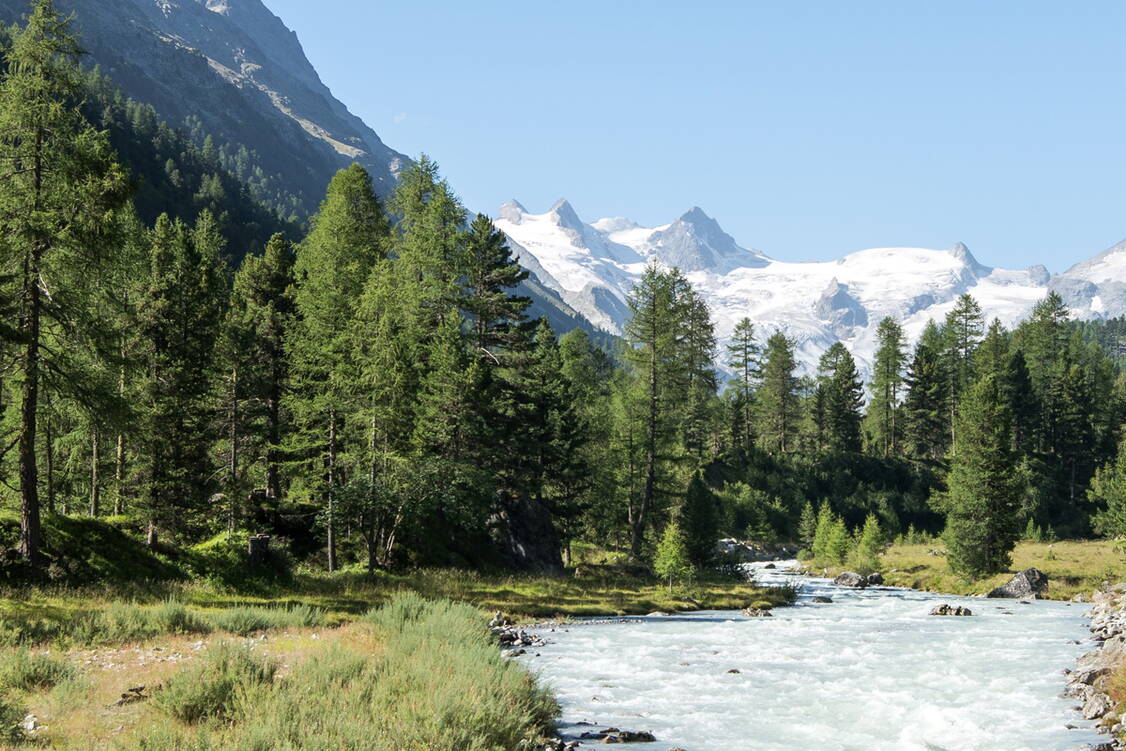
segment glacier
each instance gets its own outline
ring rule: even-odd
[[[741,246],[698,206],[667,224],[648,228],[620,216],[584,222],[568,201],[561,199],[543,213],[531,213],[515,199],[500,207],[495,224],[505,233],[516,256],[538,279],[599,328],[619,335],[629,316],[627,297],[649,261],[681,269],[709,304],[719,337],[721,365],[724,345],[739,319],[750,317],[761,340],[779,329],[794,339],[803,372],[813,372],[822,353],[837,340],[845,344],[867,374],[876,346],[876,327],[886,315],[902,324],[910,341],[915,341],[930,320],[941,322],[961,294],[970,293],[981,305],[988,321],[996,318],[1010,328],[1028,315],[1034,305],[1053,290],[1061,295],[1077,319],[1110,318],[1126,314],[1126,240],[1057,275],[1040,266],[1019,270],[989,267],[979,262],[962,242],[947,249],[900,247],[863,249],[827,262],[794,262],[777,260],[756,249]]]

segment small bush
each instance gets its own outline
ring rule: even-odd
[[[183,722],[193,724],[208,718],[227,716],[231,711],[240,692],[271,683],[276,669],[275,664],[254,654],[246,647],[221,642],[210,647],[200,660],[183,668],[166,681],[163,690],[154,695],[153,703],[158,709]]]
[[[169,600],[162,603],[150,614],[155,627],[161,632],[181,635],[206,633],[211,630],[211,626],[202,618],[179,602]]]
[[[77,668],[64,660],[44,654],[34,654],[25,649],[19,649],[0,656],[0,689],[11,689],[28,691],[49,689],[65,681],[75,678],[78,674]]]
[[[7,695],[0,694],[0,740],[16,742],[23,738],[23,733],[20,724],[26,713],[26,708]]]

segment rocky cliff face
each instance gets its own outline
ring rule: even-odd
[[[355,159],[368,168],[380,193],[387,195],[407,158],[385,145],[376,134],[332,95],[305,56],[297,37],[259,0],[58,0],[59,9],[73,13],[90,61],[99,65],[128,96],[154,106],[162,118],[176,127],[193,115],[219,140],[257,152],[264,170],[280,175],[311,211],[316,207],[333,172]],[[0,0],[0,19],[16,22],[26,13],[27,0]]]

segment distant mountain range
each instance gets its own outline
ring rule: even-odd
[[[876,326],[887,315],[902,323],[913,340],[930,320],[942,321],[960,294],[969,293],[979,301],[989,319],[996,317],[1009,326],[1020,320],[1052,289],[1061,295],[1078,318],[1112,317],[1126,314],[1126,241],[1060,274],[1052,275],[1042,265],[1017,271],[985,266],[961,242],[946,250],[914,248],[880,248],[857,251],[830,262],[793,263],[774,260],[760,251],[742,247],[702,210],[694,207],[667,225],[646,228],[620,216],[584,223],[568,202],[562,199],[544,213],[531,213],[515,200],[499,207],[497,225],[508,235],[521,260],[545,286],[558,292],[569,304],[595,324],[619,334],[628,316],[626,298],[650,258],[682,270],[710,304],[722,344],[742,316],[750,317],[762,339],[778,328],[796,339],[799,359],[809,369],[814,369],[820,356],[835,340],[844,342],[867,370],[875,349]]]

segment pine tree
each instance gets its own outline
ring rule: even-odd
[[[668,579],[670,592],[673,586],[674,580],[684,581],[692,576],[693,570],[684,537],[678,523],[673,521],[666,526],[661,539],[658,545],[654,562],[654,571],[659,577]]]
[[[346,429],[356,410],[357,367],[353,358],[352,325],[366,282],[375,265],[387,255],[388,228],[381,204],[373,192],[370,176],[357,163],[337,173],[329,185],[326,197],[312,223],[312,230],[299,247],[294,267],[296,316],[286,343],[291,366],[289,404],[298,430],[291,436],[293,453],[305,460],[315,480],[309,489],[326,510],[325,519],[327,564],[330,570],[336,570],[336,521],[334,511],[335,493],[344,482],[347,469],[342,462],[350,439]]]
[[[27,560],[38,560],[41,533],[37,455],[37,421],[43,372],[66,370],[66,364],[44,347],[46,336],[65,337],[75,316],[83,317],[88,298],[84,291],[103,268],[113,239],[105,230],[108,214],[124,204],[128,193],[124,171],[116,164],[106,136],[94,130],[80,113],[81,79],[77,63],[81,51],[67,21],[59,15],[52,0],[34,0],[26,26],[15,31],[6,57],[7,67],[0,82],[0,163],[5,164],[0,180],[0,237],[4,238],[1,277],[12,280],[4,292],[6,299],[19,299],[16,328],[19,351],[15,364],[20,394],[18,446],[20,510],[20,552]]]
[[[630,427],[630,452],[639,455],[641,486],[637,495],[629,494],[629,522],[631,529],[631,558],[640,560],[645,530],[660,495],[668,495],[667,476],[670,457],[674,457],[678,423],[686,397],[685,388],[691,378],[689,371],[693,363],[685,350],[687,322],[687,293],[691,288],[678,270],[665,271],[655,264],[649,264],[629,298],[630,318],[625,327],[625,338],[628,345],[625,355],[632,368],[634,376],[627,393],[626,416],[638,425]]]
[[[1004,571],[1011,561],[1011,552],[1019,536],[1018,518],[1023,490],[1017,472],[1017,463],[1012,444],[1012,416],[996,377],[986,375],[968,390],[960,412],[948,481],[946,542],[950,551],[949,560],[952,570],[962,576],[975,579]]]
[[[854,359],[841,342],[834,342],[819,361],[819,387],[823,389],[824,409],[823,427],[825,448],[833,452],[855,452],[860,450],[860,437],[861,407],[863,403],[862,387]]]
[[[1105,536],[1116,538],[1126,538],[1126,439],[1119,445],[1116,457],[1098,469],[1092,479],[1088,493],[1089,501],[1098,508],[1093,525],[1096,531]]]
[[[811,502],[806,501],[801,512],[798,530],[799,530],[799,540],[804,547],[808,549],[812,547],[816,534],[818,522],[818,517],[813,508]]]
[[[429,347],[427,359],[430,369],[422,379],[414,433],[414,442],[417,450],[423,454],[455,461],[468,460],[473,454],[474,443],[481,430],[475,397],[479,393],[482,369],[479,359],[472,357],[468,351],[460,315],[452,310],[445,318]]]
[[[906,358],[903,328],[890,317],[886,317],[880,321],[877,330],[877,349],[873,365],[871,391],[872,397],[867,416],[868,429],[874,446],[883,457],[898,455],[902,428],[900,416]]]
[[[750,319],[745,317],[737,323],[727,346],[728,366],[735,375],[730,382],[731,406],[734,444],[748,453],[753,446],[754,434],[754,395],[760,368],[760,348],[754,337],[754,326]]]
[[[945,408],[946,378],[939,348],[941,333],[932,321],[928,325],[915,348],[907,379],[908,391],[904,406],[906,422],[906,439],[911,455],[918,459],[937,461],[944,455],[947,444],[947,437]]]
[[[148,444],[145,454],[145,503],[151,545],[158,529],[180,535],[198,530],[206,521],[211,472],[209,452],[213,425],[213,393],[216,344],[226,302],[226,267],[221,258],[224,244],[211,214],[205,210],[192,230],[162,215],[152,234],[151,279],[140,307],[140,324],[147,360],[145,434]]]
[[[786,453],[795,449],[795,438],[798,427],[799,405],[797,393],[796,364],[793,341],[777,330],[767,341],[762,372],[762,378],[756,401],[756,423],[759,440],[770,453]]]
[[[221,343],[223,367],[226,377],[225,416],[228,459],[228,492],[233,503],[237,494],[246,490],[239,458],[248,466],[258,466],[265,497],[273,505],[281,499],[280,450],[284,418],[281,404],[288,373],[285,342],[293,317],[293,249],[283,235],[276,234],[270,240],[262,256],[247,255],[235,278]]]
[[[861,532],[852,551],[849,556],[849,564],[854,570],[863,575],[868,575],[879,568],[879,557],[883,550],[883,537],[877,517],[873,514],[868,514]]]
[[[956,441],[957,412],[962,395],[977,375],[975,355],[982,338],[984,327],[984,317],[980,306],[970,294],[963,294],[958,299],[953,309],[948,313],[943,330],[945,341],[943,353],[945,374],[947,378],[946,392],[947,414],[947,424],[952,447]]]
[[[535,325],[524,323],[525,313],[531,302],[530,298],[514,295],[511,291],[528,278],[528,273],[513,258],[503,233],[496,229],[491,219],[483,214],[478,214],[471,225],[465,242],[466,272],[461,307],[468,314],[474,345],[479,356],[500,364],[503,351],[521,347],[528,340],[528,333]]]
[[[713,563],[719,534],[719,516],[718,499],[705,482],[701,472],[696,471],[689,482],[679,514],[679,523],[685,540],[689,561],[698,570],[706,569]]]

